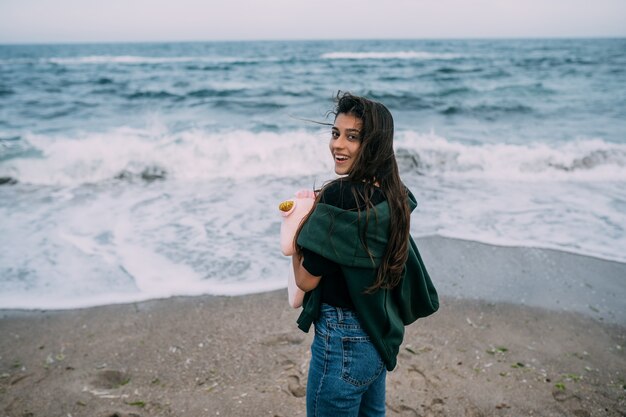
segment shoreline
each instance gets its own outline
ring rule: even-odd
[[[213,296],[181,297],[130,304],[103,306],[76,310],[36,312],[0,316],[0,410],[8,417],[60,415],[107,417],[205,415],[236,416],[303,416],[305,412],[305,390],[312,331],[303,334],[295,325],[299,311],[288,307],[285,290],[237,297]],[[530,415],[553,416],[621,416],[626,406],[626,326],[604,323],[574,312],[557,312],[529,306],[443,297],[439,312],[408,327],[398,359],[399,366],[387,376],[387,412],[389,416],[509,416]]]
[[[498,246],[436,236],[416,239],[420,252],[440,294],[440,311],[407,327],[398,358],[398,367],[387,376],[387,415],[400,416],[444,417],[531,416],[622,417],[626,406],[626,320],[624,312],[626,264],[546,249]],[[295,324],[300,311],[289,308],[285,289],[238,296],[183,296],[65,310],[0,309],[0,415],[10,417],[62,415],[76,417],[132,417],[197,415],[290,417],[305,415],[305,391],[312,332],[302,333]]]
[[[574,311],[604,322],[626,325],[626,263],[553,249],[519,246],[503,246],[463,239],[445,237],[434,235],[415,239],[426,266],[440,295],[462,299],[502,302],[545,308],[555,311]],[[0,308],[0,317],[19,315],[24,312],[44,312],[80,310],[101,306],[133,304],[167,300],[174,297],[200,297],[204,295],[182,294],[158,298],[62,309],[36,308]],[[242,296],[268,293],[276,290],[228,296],[237,298]]]
[[[537,307],[557,312],[576,312],[603,322],[626,325],[626,263],[554,249],[519,246],[503,246],[469,240],[436,236],[430,236],[415,239],[426,266],[439,293],[450,297],[496,303],[504,302],[522,306]]]

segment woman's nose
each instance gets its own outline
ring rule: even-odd
[[[345,145],[346,137],[345,139],[344,135],[340,135],[338,138],[333,141],[333,148],[338,149],[343,148]]]

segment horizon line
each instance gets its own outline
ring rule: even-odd
[[[597,35],[587,36],[560,36],[506,36],[446,37],[424,37],[406,38],[402,37],[376,38],[273,38],[247,39],[208,39],[204,40],[192,39],[170,40],[87,40],[89,41],[75,40],[39,41],[23,41],[5,42],[0,39],[0,46],[33,46],[56,45],[86,45],[109,44],[141,44],[212,43],[262,42],[318,42],[341,41],[502,41],[525,40],[615,40],[626,39],[626,35],[618,36]]]

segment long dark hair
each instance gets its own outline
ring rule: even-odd
[[[410,209],[408,203],[408,191],[401,181],[393,147],[394,124],[392,115],[386,107],[380,103],[348,93],[338,92],[334,112],[335,119],[339,114],[353,115],[361,120],[360,147],[347,177],[336,180],[362,184],[364,187],[351,187],[356,202],[364,202],[367,220],[372,205],[371,199],[377,187],[385,196],[391,212],[388,241],[386,249],[378,269],[375,282],[368,288],[367,292],[374,292],[380,288],[389,289],[394,287],[402,280],[404,266],[408,257],[410,222]],[[367,222],[360,241],[368,251],[365,235]],[[296,233],[296,241],[301,228]]]

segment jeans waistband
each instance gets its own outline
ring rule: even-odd
[[[345,320],[343,319],[353,319],[357,318],[357,314],[355,310],[348,308],[331,306],[330,304],[322,303],[320,310],[320,315],[327,318],[336,319],[339,324]]]

